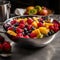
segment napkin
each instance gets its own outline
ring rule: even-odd
[[[26,10],[27,9],[17,8],[16,8],[14,13],[17,15],[22,16]]]

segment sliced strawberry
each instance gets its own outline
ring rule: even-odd
[[[25,22],[26,21],[22,20],[21,19],[20,24],[25,24]]]
[[[42,27],[43,25],[42,21],[41,23],[40,21],[37,25],[39,26],[37,27]]]
[[[32,24],[33,20],[32,18],[28,18],[27,22],[28,24]]]
[[[7,31],[8,30],[13,30],[13,27],[8,27]]]
[[[14,20],[12,21],[11,22],[12,25],[16,23],[16,20]]]
[[[29,30],[33,29],[32,28],[32,25],[28,25],[27,28]]]
[[[38,35],[35,33],[31,33],[30,36],[32,38],[36,37]]]
[[[22,33],[18,33],[17,36],[17,37],[24,38],[23,34]]]
[[[19,24],[19,27],[23,29],[25,26],[24,24]]]
[[[16,28],[16,33],[20,33],[24,31],[20,28]]]
[[[31,38],[27,35],[25,36],[23,37],[25,38]]]

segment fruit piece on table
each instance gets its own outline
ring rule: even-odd
[[[37,11],[41,11],[42,9],[42,7],[38,5],[34,7],[36,8],[34,9],[37,9]]]
[[[37,14],[37,10],[36,9],[32,9],[28,11],[29,16],[30,15],[34,15]]]
[[[28,11],[35,8],[33,7],[35,6],[29,6],[25,9]]]
[[[6,32],[11,35],[16,36],[18,34],[14,32],[15,31],[9,30]]]
[[[3,51],[6,52],[11,52],[11,46],[9,42],[5,41],[3,44]]]
[[[43,9],[38,13],[41,15],[46,15],[44,16],[48,15],[48,10],[47,9]]]

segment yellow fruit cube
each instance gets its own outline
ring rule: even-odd
[[[7,33],[11,35],[16,36],[17,35],[14,31],[10,30],[8,30]]]
[[[32,23],[32,27],[33,26],[37,28],[38,27],[36,22],[35,21]]]
[[[49,30],[48,28],[44,27],[39,27],[40,32],[43,34],[48,34]]]

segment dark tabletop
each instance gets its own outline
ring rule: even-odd
[[[35,48],[29,47],[31,48],[27,47],[24,47],[13,42],[8,38],[7,37],[5,34],[1,34],[0,32],[0,34],[4,36],[6,40],[10,41],[12,45],[12,56],[5,58],[0,57],[0,60],[60,60],[60,33],[58,33],[58,34],[52,42],[46,46],[42,48]],[[4,29],[1,29],[3,27],[1,26],[0,26],[0,30],[2,30]],[[57,15],[57,17],[58,17],[58,16]]]

